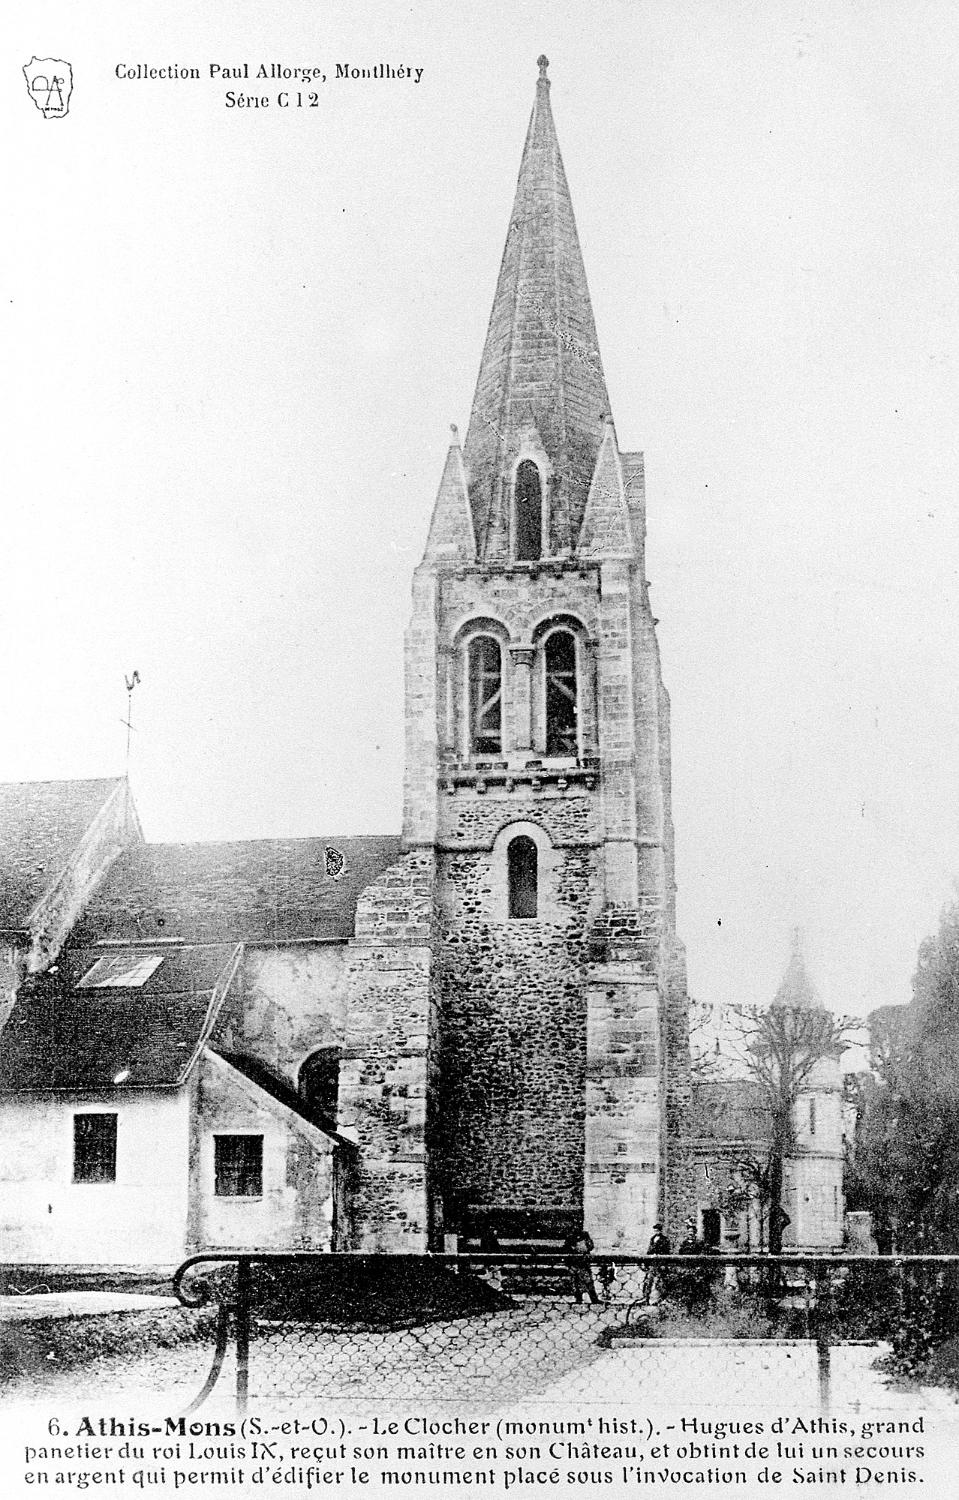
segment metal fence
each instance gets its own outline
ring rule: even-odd
[[[959,1328],[959,1256],[758,1255],[658,1257],[545,1254],[378,1255],[303,1253],[194,1255],[180,1266],[173,1280],[184,1305],[217,1304],[216,1345],[208,1379],[188,1410],[202,1405],[224,1371],[231,1342],[235,1350],[235,1396],[241,1413],[251,1402],[321,1398],[328,1400],[455,1402],[493,1407],[533,1399],[609,1400],[622,1395],[623,1366],[610,1354],[641,1343],[648,1352],[665,1340],[694,1351],[698,1385],[720,1380],[726,1397],[734,1397],[745,1350],[762,1343],[770,1381],[777,1380],[777,1358],[803,1370],[824,1413],[829,1407],[833,1348],[853,1342],[888,1343],[903,1354],[918,1353]],[[653,1397],[660,1364],[647,1358],[630,1360],[629,1388],[641,1395],[645,1370]]]

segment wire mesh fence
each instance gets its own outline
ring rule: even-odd
[[[630,1361],[630,1388],[653,1396],[663,1368],[656,1346],[694,1340],[699,1381],[720,1380],[729,1398],[755,1379],[756,1345],[771,1379],[777,1368],[808,1381],[823,1406],[828,1405],[832,1348],[858,1340],[920,1350],[959,1328],[959,1257],[769,1256],[634,1257],[480,1254],[453,1256],[239,1255],[194,1258],[179,1269],[174,1285],[186,1304],[212,1300],[219,1305],[217,1346],[210,1375],[193,1408],[214,1388],[232,1331],[235,1340],[237,1402],[310,1398],[437,1402],[495,1406],[537,1398],[614,1399],[622,1390],[623,1352],[640,1344],[647,1353]]]

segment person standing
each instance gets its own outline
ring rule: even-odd
[[[647,1266],[644,1273],[641,1302],[655,1306],[661,1299],[664,1287],[664,1279],[662,1269],[657,1266]],[[653,1226],[653,1232],[647,1248],[646,1254],[659,1256],[672,1254],[671,1242],[664,1232],[662,1222],[656,1222]]]
[[[574,1299],[576,1303],[581,1303],[584,1294],[588,1296],[591,1303],[597,1304],[599,1300],[593,1279],[589,1258],[593,1253],[595,1248],[593,1240],[586,1230],[584,1228],[571,1233],[564,1242],[563,1251],[571,1256]]]
[[[709,1303],[711,1289],[712,1273],[704,1267],[696,1267],[685,1271],[682,1276],[682,1286],[688,1313],[703,1312]],[[698,1235],[695,1221],[691,1218],[686,1221],[684,1237],[678,1247],[678,1256],[702,1256],[709,1253],[709,1249]]]

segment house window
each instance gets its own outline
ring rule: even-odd
[[[809,1103],[809,1127],[810,1135],[816,1135],[816,1101],[814,1097],[811,1097]]]
[[[246,1197],[262,1197],[263,1139],[262,1135],[226,1135],[214,1137],[215,1196]]]
[[[299,1094],[305,1104],[332,1124],[336,1124],[338,1104],[340,1049],[336,1047],[320,1048],[309,1056],[302,1065],[299,1075]]]
[[[502,662],[500,645],[492,636],[479,636],[470,641],[468,655],[470,726],[470,754],[477,755],[499,754],[502,746]]]
[[[524,460],[517,468],[514,493],[515,541],[515,555],[517,560],[538,560],[542,554],[542,495],[540,475],[536,464],[529,460]]]
[[[556,630],[547,638],[545,652],[545,666],[546,755],[575,755],[577,750],[577,676],[575,639],[568,630]]]
[[[111,1183],[116,1181],[117,1114],[97,1112],[74,1115],[73,1181],[77,1183]]]
[[[538,852],[535,842],[527,836],[519,835],[510,842],[507,852],[508,876],[508,914],[510,918],[533,919],[537,917],[538,883]]]

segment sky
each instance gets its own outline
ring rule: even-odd
[[[541,53],[549,55],[553,110],[572,194],[620,446],[646,453],[649,574],[672,710],[680,933],[687,947],[691,993],[706,1002],[766,1003],[776,991],[797,924],[823,1001],[845,1013],[908,1000],[918,945],[955,895],[959,861],[959,563],[956,225],[959,221],[959,23],[952,3],[589,0],[585,3],[258,3],[33,0],[2,20],[2,319],[1,780],[117,774],[125,768],[125,676],[137,668],[130,773],[144,832],[152,841],[387,831],[400,828],[403,744],[402,639],[452,422],[465,431]],[[278,109],[279,82],[211,80],[209,65],[321,66],[316,107]],[[75,81],[69,116],[48,121],[32,106],[20,68],[34,55],[70,60]],[[422,67],[421,81],[335,81],[335,67]],[[201,68],[201,81],[117,79],[138,64]],[[271,97],[268,108],[227,108],[226,89]]]

